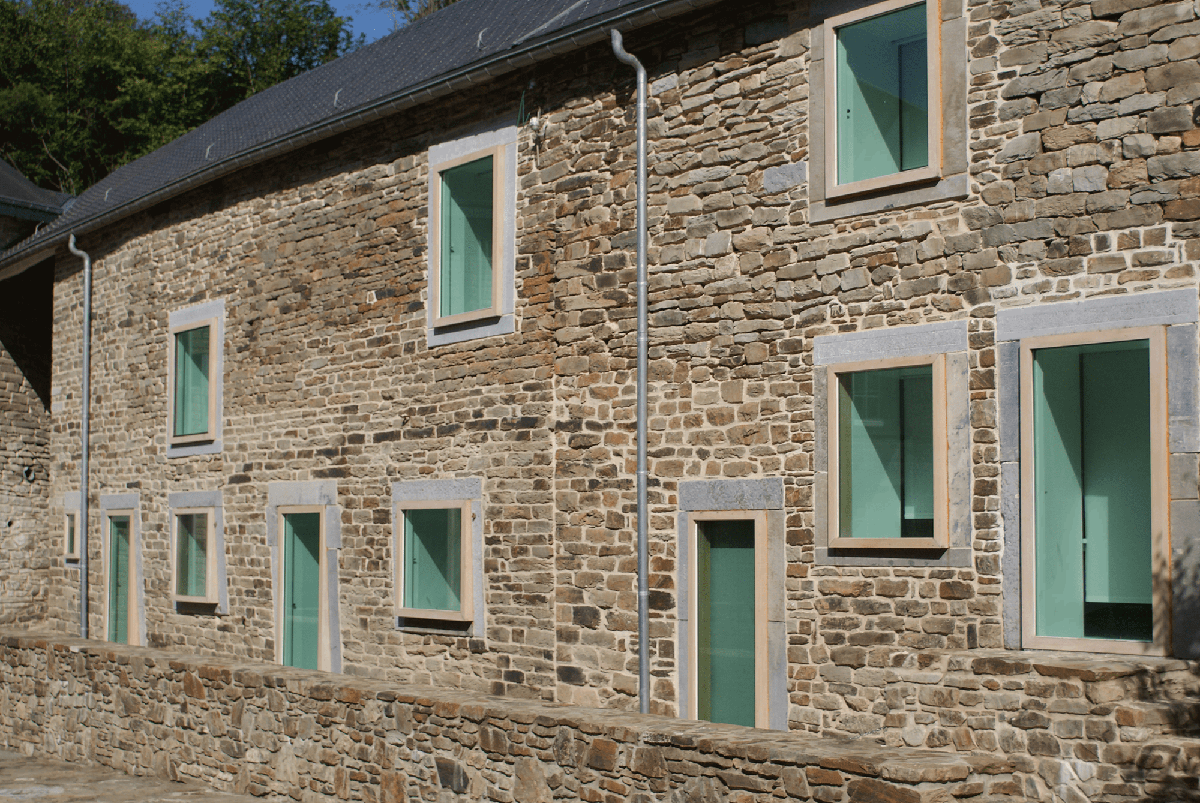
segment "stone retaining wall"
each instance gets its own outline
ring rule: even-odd
[[[1019,784],[1005,761],[692,722],[393,684],[242,661],[223,660],[80,640],[0,633],[0,746],[22,752],[102,764],[136,774],[196,778],[222,789],[283,800],[351,800],[386,803],[410,800],[548,803],[552,800],[618,803],[817,800],[823,803],[885,801],[904,803],[1015,800]]]

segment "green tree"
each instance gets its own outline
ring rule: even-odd
[[[208,64],[216,76],[214,88],[219,106],[225,108],[273,85],[340,56],[361,45],[365,37],[352,38],[348,18],[338,17],[327,0],[217,0],[216,7],[208,19],[199,21],[200,39],[198,45],[200,58]]]
[[[0,155],[41,186],[77,194],[122,165],[152,151],[258,91],[346,53],[363,40],[352,40],[348,20],[335,15],[327,0],[218,0],[214,13],[204,21],[190,19],[181,0],[161,4],[155,22],[141,22],[118,0],[0,0]]]

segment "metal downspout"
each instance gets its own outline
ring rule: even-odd
[[[646,129],[647,81],[646,72],[639,60],[624,50],[622,34],[614,28],[610,32],[613,52],[619,60],[635,69],[637,74],[637,105],[636,128],[637,150],[636,178],[637,196],[636,218],[637,238],[637,349],[636,440],[638,619],[639,711],[648,714],[650,698],[648,631],[648,525],[647,482],[647,386],[648,364],[647,235],[646,190],[646,168],[647,134]]]
[[[83,291],[83,340],[81,406],[81,445],[82,449],[79,527],[79,586],[80,638],[88,639],[88,543],[89,497],[89,441],[90,419],[90,365],[92,276],[90,256],[76,247],[74,234],[69,235],[68,248],[70,252],[84,260]]]

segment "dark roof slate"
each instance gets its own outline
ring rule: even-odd
[[[256,94],[154,152],[116,170],[80,195],[67,213],[0,256],[0,269],[63,241],[67,232],[81,233],[271,155],[273,148],[304,145],[306,132],[316,139],[365,123],[375,108],[427,90],[432,92],[454,78],[487,68],[491,75],[507,71],[502,61],[520,52],[524,58],[553,46],[555,53],[581,45],[575,37],[581,32],[590,32],[594,41],[597,26],[617,25],[650,13],[661,17],[710,4],[717,0],[462,0],[351,53]]]
[[[0,159],[0,203],[16,215],[23,209],[33,213],[31,217],[38,220],[45,220],[45,214],[57,215],[68,200],[72,199],[71,195],[39,188],[8,162]]]

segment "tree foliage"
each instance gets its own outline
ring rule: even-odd
[[[254,93],[348,52],[362,42],[352,40],[348,20],[337,16],[327,0],[216,0],[216,8],[207,20],[190,20],[180,0],[161,5],[156,21],[141,23],[129,9],[115,0],[0,0],[0,123],[0,154],[38,185],[77,194],[123,164],[152,151]]]

